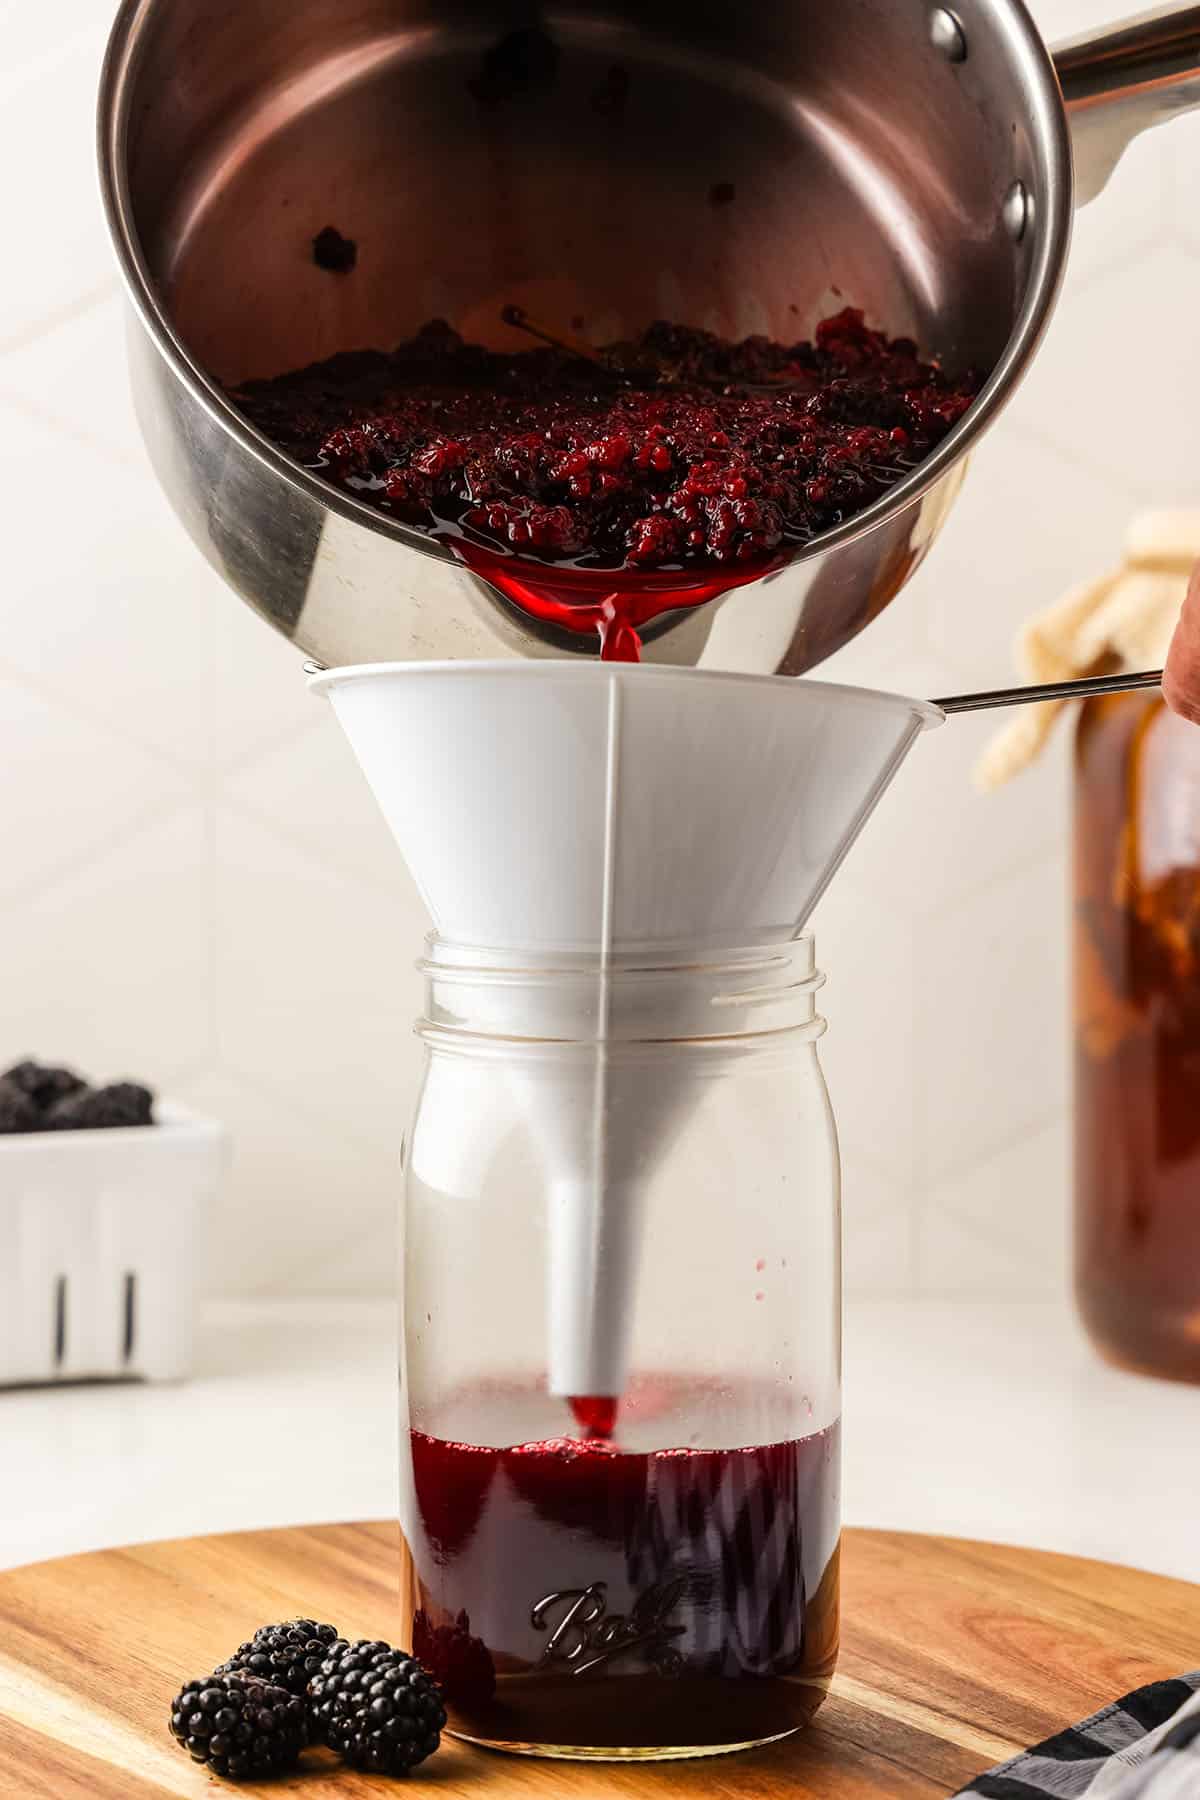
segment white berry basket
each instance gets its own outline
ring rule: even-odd
[[[194,1333],[198,1228],[218,1189],[227,1162],[228,1144],[224,1126],[163,1102],[152,1126],[24,1133],[0,1136],[0,1388],[21,1384],[138,1377],[156,1381],[178,1380],[190,1372]]]

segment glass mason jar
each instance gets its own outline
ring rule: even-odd
[[[569,1757],[662,1757],[715,1753],[782,1737],[808,1722],[827,1691],[838,1644],[840,1325],[840,1205],[836,1135],[815,1043],[822,1032],[811,938],[675,966],[650,958],[515,957],[429,941],[424,1078],[406,1159],[401,1382],[403,1621],[414,1651],[444,1682],[452,1732],[496,1748]]]
[[[1090,701],[1081,712],[1076,739],[1075,876],[1076,1149],[1075,1154],[1076,1289],[1084,1324],[1102,1353],[1128,1368],[1200,1381],[1200,730],[1168,712],[1159,696],[1119,695]]]

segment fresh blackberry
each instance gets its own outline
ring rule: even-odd
[[[426,1759],[438,1748],[446,1715],[439,1686],[417,1660],[379,1641],[361,1640],[353,1644],[342,1641],[334,1645],[309,1685],[310,1714],[318,1736],[354,1767],[386,1774],[402,1774]]]
[[[285,1689],[244,1674],[216,1674],[186,1683],[171,1705],[169,1729],[196,1762],[205,1764],[219,1775],[242,1779],[279,1773],[294,1765],[308,1740],[305,1702]]]
[[[149,1089],[131,1082],[121,1082],[98,1088],[86,1088],[67,1095],[50,1108],[45,1120],[48,1129],[96,1129],[151,1125],[153,1121],[153,1095]]]
[[[8,1069],[0,1080],[12,1084],[28,1096],[39,1111],[44,1111],[63,1098],[86,1088],[87,1083],[73,1071],[64,1067],[43,1066],[32,1060],[25,1060]]]
[[[23,1133],[38,1130],[42,1122],[41,1115],[35,1101],[9,1075],[0,1079],[0,1134]]]
[[[296,1619],[279,1624],[260,1627],[249,1642],[243,1643],[233,1657],[218,1667],[217,1673],[245,1673],[287,1689],[293,1695],[305,1700],[311,1677],[319,1672],[322,1661],[340,1638],[335,1627],[308,1619]]]

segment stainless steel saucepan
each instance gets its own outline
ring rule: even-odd
[[[473,656],[595,654],[595,643],[519,615],[440,545],[309,475],[253,430],[228,401],[223,385],[280,372],[350,347],[393,345],[434,315],[491,344],[510,342],[498,318],[505,303],[566,321],[581,313],[595,341],[631,334],[656,316],[793,341],[843,297],[951,364],[991,368],[983,396],[935,455],[859,518],[833,531],[779,574],[659,622],[646,649],[653,661],[797,675],[821,661],[888,605],[926,554],[958,489],[966,455],[1009,398],[1038,348],[1064,272],[1074,199],[1091,200],[1134,134],[1200,102],[1200,6],[1161,11],[1049,54],[1019,0],[835,0],[564,0],[546,9],[497,0],[126,0],[112,32],[100,100],[100,162],[109,220],[132,304],[130,352],[137,409],[156,470],[183,522],[213,564],[270,621],[322,664]],[[335,276],[314,266],[310,243],[330,223],[359,245],[355,271]],[[506,62],[495,50],[515,33],[526,54]]]

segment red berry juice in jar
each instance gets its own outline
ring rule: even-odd
[[[592,953],[536,958],[524,947],[474,953],[435,941],[426,962],[425,1071],[405,1160],[401,1381],[402,1638],[444,1684],[451,1730],[487,1745],[546,1756],[657,1757],[711,1754],[783,1737],[810,1721],[829,1686],[838,1646],[840,1340],[840,1212],[836,1132],[816,1049],[823,1029],[811,938],[646,965],[640,952],[608,964],[603,1040],[598,1035]],[[588,1149],[600,1138],[604,1180],[595,1182]]]
[[[838,1632],[839,1449],[837,1424],[806,1432],[764,1396],[727,1388],[714,1408],[713,1395],[665,1378],[641,1383],[622,1403],[612,1438],[527,1435],[552,1415],[570,1430],[568,1403],[499,1383],[447,1404],[438,1430],[411,1430],[405,1491],[403,1608],[415,1651],[443,1681],[453,1731],[511,1749],[526,1744],[611,1755],[736,1747],[786,1734],[807,1723],[824,1697],[836,1655]],[[654,1445],[656,1435],[690,1416],[702,1416],[715,1448],[691,1443]],[[748,1423],[774,1417],[781,1435],[743,1443]]]

